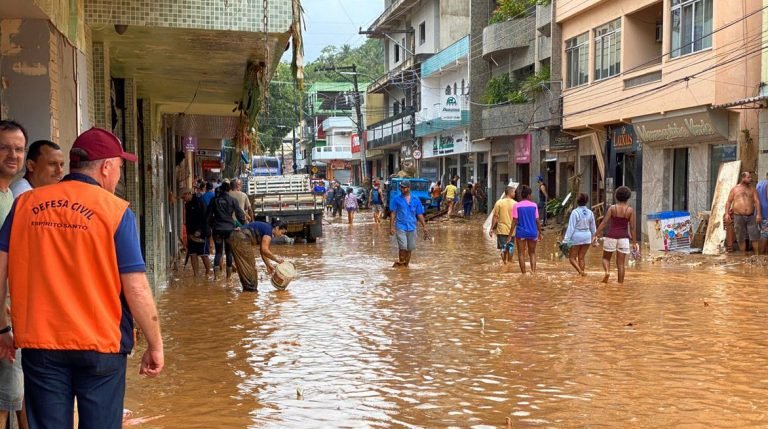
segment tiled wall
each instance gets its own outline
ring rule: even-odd
[[[118,24],[161,27],[258,32],[263,32],[264,26],[263,0],[136,0],[132,1],[118,0],[86,0],[85,8],[86,22],[91,25],[102,24]],[[291,0],[268,0],[268,30],[273,33],[283,33],[287,31],[292,21]]]
[[[50,19],[53,24],[74,46],[83,51],[86,45],[86,38],[84,20],[84,8],[86,0],[32,0]]]
[[[93,124],[98,127],[106,129],[111,129],[111,119],[109,114],[111,101],[110,90],[111,79],[109,73],[109,47],[102,42],[94,42],[92,46],[91,63],[92,61],[92,83],[93,102],[91,110],[94,114]]]
[[[124,145],[127,152],[137,154],[138,146],[138,128],[136,88],[134,79],[129,78],[124,80],[125,84],[125,127],[126,133]],[[139,192],[139,167],[137,163],[128,162],[126,165],[126,195],[133,211],[138,214],[142,212],[141,196]]]
[[[144,201],[146,256],[148,274],[153,285],[159,285],[165,278],[167,274],[168,262],[167,240],[169,235],[167,222],[168,216],[168,193],[166,189],[163,146],[162,136],[159,134],[150,99],[144,99],[142,104],[143,114],[144,140],[141,148],[144,158]]]

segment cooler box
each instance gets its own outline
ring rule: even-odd
[[[690,248],[693,233],[690,213],[679,211],[662,212],[653,213],[646,216],[649,239],[649,243],[651,251],[672,251]]]

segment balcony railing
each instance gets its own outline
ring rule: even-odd
[[[387,146],[401,143],[412,138],[413,118],[413,112],[409,111],[386,119],[370,126],[367,131],[367,149],[375,149]]]
[[[323,161],[330,160],[349,160],[356,158],[351,151],[351,146],[325,146],[323,147],[317,147],[313,148],[312,157],[313,160]]]
[[[422,78],[425,78],[441,70],[442,69],[453,65],[461,59],[467,57],[469,52],[469,36],[464,37],[441,51],[423,62],[421,65],[421,70]]]
[[[504,52],[514,49],[528,47],[535,37],[535,28],[536,16],[529,16],[523,18],[513,19],[503,22],[490,25],[484,28],[483,33],[483,56],[487,56],[496,53]]]

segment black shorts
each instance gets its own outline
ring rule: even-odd
[[[187,250],[188,254],[197,255],[209,255],[209,251],[208,238],[206,237],[204,242],[198,242],[188,239]]]

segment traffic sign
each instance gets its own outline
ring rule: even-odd
[[[313,166],[311,169],[311,173],[313,174],[317,174],[319,170],[318,169],[316,166]]]
[[[419,160],[422,158],[422,154],[421,150],[417,149],[412,152],[413,159]]]

